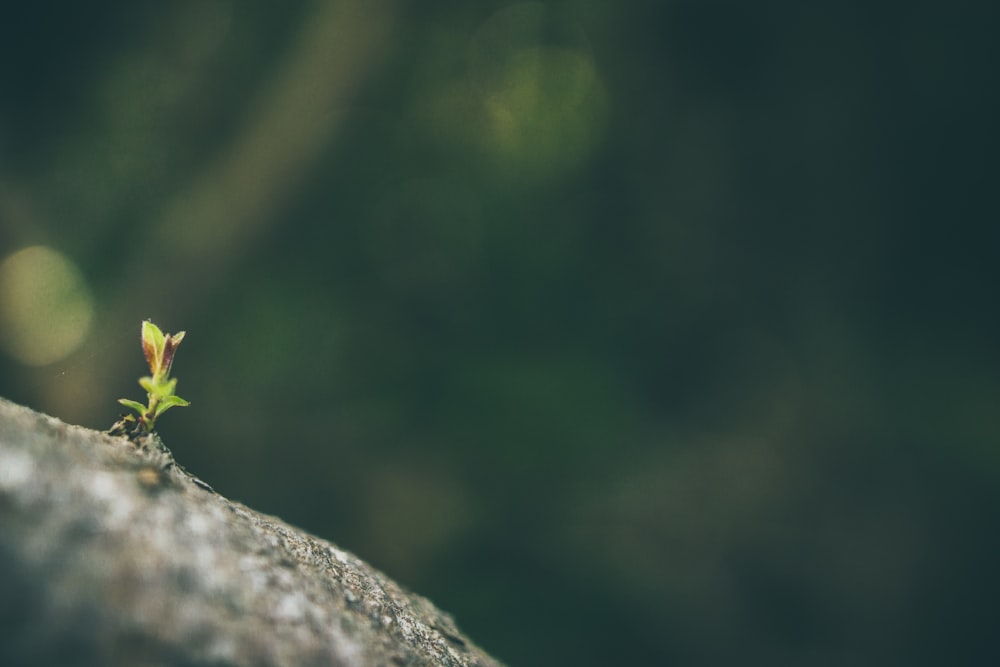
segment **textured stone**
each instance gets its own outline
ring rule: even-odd
[[[329,543],[223,497],[179,466],[155,434],[134,441],[74,426],[0,399],[0,665],[342,665],[347,666],[410,665],[485,666],[498,664],[459,632],[451,618],[425,599],[407,591],[357,557]]]

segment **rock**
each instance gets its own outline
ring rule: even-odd
[[[0,398],[0,665],[199,665],[486,666],[499,664],[459,632],[450,616],[339,547],[223,497],[179,466],[155,434],[132,440],[70,425]]]

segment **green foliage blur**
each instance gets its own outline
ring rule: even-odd
[[[184,0],[177,2],[20,3],[0,20],[0,322],[0,395],[73,422],[107,429],[144,368],[137,331],[143,318],[188,334],[175,370],[192,405],[157,426],[179,461],[222,493],[335,541],[445,608],[480,645],[512,665],[989,664],[999,656],[994,636],[1000,499],[1000,380],[996,205],[997,11],[991,3],[739,2],[723,0],[619,3],[584,0],[508,3]]]

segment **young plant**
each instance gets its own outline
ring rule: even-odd
[[[174,394],[177,380],[169,377],[176,350],[186,333],[165,334],[149,320],[142,322],[141,337],[143,351],[152,376],[139,378],[139,384],[147,393],[148,405],[127,399],[119,399],[119,403],[135,410],[139,416],[127,415],[123,420],[134,424],[134,430],[140,432],[152,432],[156,419],[168,409],[175,406],[188,406],[189,402]]]

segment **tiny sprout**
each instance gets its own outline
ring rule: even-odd
[[[135,423],[135,431],[152,432],[157,417],[173,406],[188,406],[189,402],[175,395],[176,379],[170,379],[169,375],[177,347],[184,338],[185,332],[165,335],[155,324],[147,320],[142,323],[141,336],[143,352],[153,376],[139,378],[139,384],[147,393],[148,404],[144,405],[138,402],[127,399],[119,399],[119,403],[135,410],[138,414],[138,418],[132,415],[125,416],[124,421]]]

